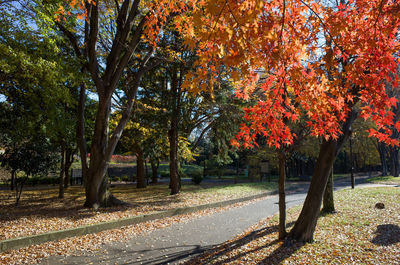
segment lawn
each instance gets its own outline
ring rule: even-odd
[[[378,177],[374,177],[367,180],[369,182],[374,183],[387,184],[391,184],[400,185],[400,177],[386,176],[376,176]]]
[[[335,193],[337,214],[324,216],[319,219],[313,243],[301,244],[292,242],[291,247],[285,247],[282,242],[277,240],[277,233],[278,215],[264,220],[244,233],[229,241],[186,263],[189,264],[328,264],[400,264],[400,189],[393,187],[380,187],[378,188],[367,188],[351,190],[347,189]],[[300,210],[300,206],[289,210],[288,222],[291,228]],[[379,202],[384,203],[385,209],[377,209],[373,206]]]
[[[129,206],[100,209],[96,211],[88,209],[82,207],[84,200],[84,188],[75,186],[69,187],[66,191],[64,199],[58,199],[58,188],[54,188],[42,190],[28,190],[23,192],[19,206],[15,207],[14,193],[10,191],[0,191],[0,240],[42,233],[54,230],[58,230],[134,216],[159,211],[182,207],[198,205],[227,200],[256,194],[275,189],[277,183],[244,183],[233,185],[209,184],[205,183],[201,185],[183,185],[181,194],[175,195],[169,195],[168,184],[162,184],[149,186],[145,189],[137,189],[132,185],[117,185],[111,189],[113,194],[118,198],[132,204]]]

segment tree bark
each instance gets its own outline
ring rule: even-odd
[[[289,233],[288,237],[295,240],[303,242],[310,242],[313,240],[313,236],[319,215],[323,196],[334,161],[344,142],[349,138],[351,125],[355,119],[357,115],[353,110],[343,125],[342,132],[343,133],[336,141],[331,138],[328,140],[323,140],[320,146],[320,150],[308,192],[301,212],[293,228]]]
[[[64,172],[65,176],[64,181],[64,189],[67,189],[69,185],[70,181],[70,169],[72,165],[73,161],[73,157],[75,152],[71,148],[67,148],[66,151],[65,155]]]
[[[121,118],[111,137],[109,137],[109,120],[111,101],[112,96],[133,54],[142,38],[147,16],[142,16],[138,10],[140,1],[132,1],[125,0],[120,4],[118,16],[116,20],[117,25],[110,53],[102,64],[105,69],[100,73],[100,62],[97,49],[99,40],[99,6],[95,3],[85,3],[87,16],[83,30],[80,35],[68,30],[61,22],[54,21],[70,42],[76,54],[77,58],[86,60],[82,68],[82,73],[88,71],[94,84],[99,100],[90,152],[90,162],[88,166],[86,159],[87,155],[84,127],[84,109],[86,101],[86,89],[84,83],[81,87],[78,109],[78,118],[77,135],[82,165],[82,173],[85,184],[86,200],[84,206],[94,208],[105,205],[120,204],[119,200],[115,199],[107,190],[106,179],[105,174],[113,152],[132,111],[138,86],[144,73],[156,66],[147,64],[154,51],[152,48],[135,67],[132,82],[127,89],[126,98]],[[84,45],[80,45],[78,36],[83,36]]]
[[[171,77],[171,101],[172,111],[170,119],[169,141],[170,145],[170,183],[171,195],[178,194],[180,191],[180,183],[178,173],[178,122],[180,110],[179,111],[180,99],[180,95],[179,90],[180,90],[178,82],[178,72],[177,67],[175,64],[172,68]]]
[[[334,201],[333,192],[333,167],[332,167],[325,190],[323,200],[323,207],[321,212],[324,214],[328,214],[335,213]]]
[[[144,162],[144,157],[143,150],[142,152],[141,150],[136,153],[137,155],[137,183],[136,187],[139,188],[146,188],[146,182]]]
[[[65,167],[65,152],[66,154],[65,147],[65,142],[62,141],[61,146],[61,162],[60,169],[59,186],[59,193],[58,198],[62,199],[63,197],[64,199],[64,185]]]
[[[169,162],[170,168],[169,166],[170,172],[170,183],[171,195],[178,194],[179,190],[178,169],[177,147],[177,135],[176,122],[172,120],[171,123],[171,128],[169,132],[170,152],[170,164]]]
[[[285,151],[280,150],[278,155],[279,159],[279,174],[280,172],[279,179],[279,231],[279,236],[278,236],[280,240],[284,239],[287,235],[286,228],[286,212],[285,191],[285,177],[286,179],[285,168],[286,158],[284,152]]]
[[[393,147],[391,146],[389,147],[390,157],[390,172],[393,177],[398,177],[399,175],[399,151],[397,147]]]

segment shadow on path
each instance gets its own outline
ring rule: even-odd
[[[270,241],[267,239],[264,245],[255,247],[246,247],[247,244],[253,241],[266,236],[270,234],[278,232],[278,226],[272,226],[253,231],[238,239],[229,241],[210,250],[197,257],[184,263],[185,265],[194,264],[207,264],[211,263],[218,265],[223,265],[233,261],[236,261],[247,255],[272,246],[275,245],[280,245],[277,249],[259,264],[278,264],[288,257],[304,244],[295,243],[288,247],[283,244],[277,239]],[[290,226],[294,223],[290,223],[286,226]]]

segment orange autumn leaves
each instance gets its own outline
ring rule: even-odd
[[[370,134],[389,144],[397,144],[397,140],[390,138],[393,114],[391,108],[396,106],[397,101],[387,96],[385,89],[389,86],[397,88],[398,77],[396,73],[398,62],[399,43],[396,34],[400,25],[399,4],[395,1],[369,1],[363,0],[347,1],[339,6],[324,5],[316,1],[286,0],[274,1],[231,1],[207,1],[202,8],[198,8],[193,11],[190,30],[192,37],[187,43],[191,46],[197,46],[200,51],[197,71],[187,79],[187,87],[194,91],[210,89],[217,80],[215,75],[222,69],[237,88],[236,96],[249,102],[249,107],[245,108],[245,122],[232,144],[250,147],[256,145],[255,140],[257,135],[265,136],[267,143],[278,148],[284,145],[290,145],[296,136],[292,131],[290,125],[301,120],[306,123],[312,135],[336,139],[341,133],[340,123],[346,119],[353,105],[358,104],[362,110],[362,117],[372,119],[375,125]],[[394,124],[399,129],[399,123]]]
[[[284,145],[290,145],[296,136],[292,130],[292,125],[300,121],[306,124],[312,135],[335,139],[341,135],[340,123],[346,120],[350,110],[356,103],[361,109],[361,117],[372,120],[376,126],[370,130],[370,134],[389,144],[397,144],[397,140],[391,138],[390,125],[400,129],[400,123],[393,124],[393,113],[391,109],[398,104],[396,100],[388,97],[385,90],[389,87],[398,88],[398,56],[400,45],[396,35],[400,26],[400,4],[394,0],[356,0],[344,1],[338,6],[320,1],[292,0],[190,0],[182,1],[153,0],[140,2],[141,9],[147,17],[144,39],[156,47],[164,26],[172,20],[175,25],[175,29],[183,35],[187,46],[196,50],[198,54],[195,71],[186,76],[184,87],[194,93],[205,90],[212,91],[222,79],[228,79],[235,85],[237,97],[247,101],[249,106],[245,108],[245,121],[232,144],[250,147],[254,146],[257,135],[265,136],[267,143],[278,148]],[[84,10],[83,0],[67,0],[66,2],[76,9]],[[97,1],[85,1],[89,4],[101,3]]]

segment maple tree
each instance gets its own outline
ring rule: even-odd
[[[393,122],[393,113],[391,109],[396,103],[396,99],[387,95],[385,91],[385,83],[398,87],[398,76],[394,74],[398,66],[399,41],[397,35],[400,24],[400,5],[397,1],[383,0],[370,1],[362,0],[341,1],[336,5],[329,2],[295,0],[263,1],[206,1],[203,6],[194,9],[191,18],[181,23],[187,28],[188,46],[200,48],[197,72],[189,77],[186,85],[189,90],[196,91],[207,88],[209,83],[218,82],[214,75],[222,66],[230,68],[230,79],[236,84],[238,97],[245,100],[256,99],[256,103],[245,109],[245,122],[232,144],[237,145],[241,143],[246,147],[256,146],[255,140],[258,135],[264,136],[268,144],[277,148],[291,144],[296,136],[284,120],[297,122],[301,116],[306,122],[312,135],[323,138],[311,185],[301,214],[289,236],[295,239],[306,241],[312,240],[323,194],[334,159],[345,141],[349,137],[351,124],[357,116],[371,120],[373,125],[369,130],[369,134],[390,145],[398,145],[398,140],[391,137],[390,125],[400,129],[400,122]]]

